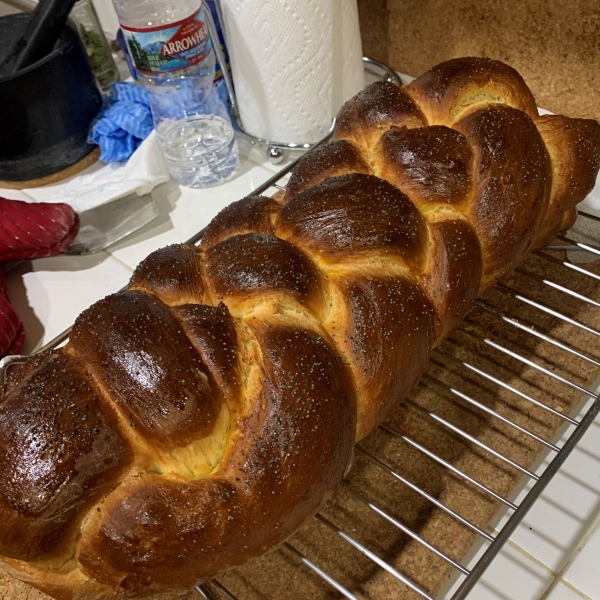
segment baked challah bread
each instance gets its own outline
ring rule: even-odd
[[[348,470],[354,444],[380,424],[415,385],[426,365],[430,351],[463,318],[475,297],[516,266],[527,251],[543,245],[575,221],[575,206],[592,189],[600,164],[600,126],[594,121],[539,115],[531,93],[514,69],[490,59],[466,58],[442,63],[403,89],[388,83],[374,83],[347,103],[339,112],[333,140],[308,153],[293,172],[283,201],[262,197],[246,198],[226,208],[211,222],[199,248],[174,245],[154,253],[138,267],[127,289],[95,304],[78,318],[67,346],[33,358],[13,376],[2,399],[0,426],[0,555],[10,573],[59,599],[112,595],[141,596],[161,591],[186,589],[285,540],[313,513]]]

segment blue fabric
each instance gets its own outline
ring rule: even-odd
[[[89,143],[97,144],[101,149],[100,159],[104,162],[126,161],[142,142],[151,132],[154,127],[147,92],[137,84],[131,83],[117,82],[112,87],[109,96],[105,100],[105,107],[99,116],[92,124],[88,138]]]
[[[219,81],[214,83],[214,87],[215,87],[218,95],[227,108],[229,114],[231,119],[231,105],[229,95],[224,77],[219,80]]]

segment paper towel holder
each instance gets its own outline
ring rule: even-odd
[[[285,160],[288,150],[307,150],[321,142],[306,143],[280,142],[257,137],[245,131],[242,124],[230,72],[227,68],[221,68],[231,103],[231,116],[236,131],[246,138],[251,145],[266,146],[267,159],[273,164],[277,164]],[[374,66],[382,71],[382,80],[388,81],[402,87],[401,79],[395,71],[383,63],[363,56],[363,63],[367,66]],[[213,45],[219,65],[226,65],[226,60],[218,39],[217,30],[211,12],[207,9],[206,14],[211,39],[215,40]],[[223,22],[220,6],[218,2],[215,3],[220,21]],[[332,134],[336,119],[333,119],[330,129],[325,138]],[[226,35],[223,28],[223,35]]]

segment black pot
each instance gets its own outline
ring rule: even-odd
[[[10,76],[0,78],[0,180],[13,181],[24,181],[50,175],[77,163],[95,148],[86,142],[90,122],[98,113],[102,104],[102,99],[89,64],[84,47],[73,25],[68,23],[51,54]],[[0,58],[6,55],[11,47],[28,15],[19,14],[0,17]]]

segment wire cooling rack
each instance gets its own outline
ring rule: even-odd
[[[475,364],[454,357],[439,349],[432,353],[458,363],[491,383],[552,414],[573,429],[566,441],[559,446],[518,424],[462,391],[448,385],[440,379],[425,375],[428,382],[444,388],[457,398],[538,442],[552,457],[541,474],[534,473],[492,447],[480,441],[454,424],[408,400],[412,407],[427,413],[428,418],[521,472],[533,485],[518,504],[502,496],[416,441],[386,423],[380,427],[389,434],[399,438],[443,467],[497,501],[511,515],[498,530],[492,532],[473,523],[414,483],[402,473],[389,467],[384,458],[357,447],[357,453],[377,468],[423,497],[433,505],[475,533],[487,547],[473,567],[467,568],[430,543],[346,482],[340,484],[345,491],[389,523],[451,565],[460,583],[453,593],[443,596],[444,600],[462,600],[468,597],[469,593],[577,444],[600,411],[600,399],[595,393],[512,350],[500,340],[480,336],[461,325],[461,330],[489,346],[538,371],[540,375],[554,380],[573,389],[584,397],[592,398],[593,402],[583,417],[576,419],[557,410]],[[323,525],[372,561],[377,568],[384,570],[420,596],[429,600],[435,599],[406,575],[400,572],[374,552],[322,514],[317,514],[315,518]],[[477,307],[507,324],[551,345],[562,352],[600,368],[600,361],[538,329],[522,323],[518,318],[500,312],[478,300]],[[323,580],[323,586],[330,586],[345,598],[356,599],[355,595],[322,567],[287,541],[281,548]],[[600,331],[531,297],[503,288],[517,301],[600,338]],[[561,294],[600,309],[600,303],[573,290],[520,267],[521,273]],[[585,268],[543,251],[537,251],[535,255],[542,260],[571,273],[600,282],[600,276]],[[216,579],[196,589],[204,600],[215,600],[220,597],[236,600],[239,599]],[[552,245],[554,249],[577,249],[600,259],[600,249],[578,242],[560,234]],[[273,189],[285,191],[285,177],[294,165],[290,165],[257,189],[253,194],[261,194]],[[580,211],[579,218],[600,221],[597,217]],[[193,244],[200,238],[200,234],[191,240]]]
[[[454,385],[447,384],[441,376],[424,375],[426,382],[445,390],[450,396],[538,443],[552,458],[541,471],[534,472],[492,446],[481,441],[450,421],[408,399],[405,404],[420,412],[433,423],[522,474],[533,485],[519,502],[508,499],[432,450],[386,422],[379,428],[389,435],[400,439],[414,450],[425,455],[439,466],[493,500],[509,515],[502,526],[495,529],[476,524],[415,483],[404,473],[390,466],[387,459],[357,445],[357,454],[387,476],[408,488],[434,507],[475,534],[480,544],[487,546],[473,567],[468,568],[380,506],[346,481],[339,484],[347,494],[432,553],[453,569],[454,591],[438,597],[447,600],[464,600],[569,455],[600,411],[600,398],[578,382],[566,377],[514,350],[502,340],[477,333],[464,322],[458,329],[468,337],[495,350],[536,371],[538,375],[568,388],[593,401],[581,419],[573,418],[504,379],[496,372],[437,348],[431,358],[441,357],[482,378],[490,384],[551,415],[566,425],[572,426],[572,432],[561,446],[520,424]],[[600,367],[599,359],[511,315],[506,314],[484,301],[478,300],[474,309],[486,312],[492,318],[552,346],[556,351],[585,362],[595,368]],[[389,562],[323,514],[314,516],[318,522],[373,563],[375,570],[384,570],[418,596],[431,600],[436,599],[406,574],[401,572]],[[328,572],[327,567],[310,558],[295,546],[293,541],[281,544],[280,549],[322,581],[322,585],[348,599],[358,598],[345,583]],[[501,283],[496,287],[510,295],[513,301],[598,338],[599,330],[527,294],[519,293]],[[522,266],[517,270],[536,284],[594,309],[600,309],[600,302],[544,276],[540,270]],[[600,281],[600,275],[544,250],[535,252],[538,262],[552,267],[591,281],[594,286]],[[201,598],[239,600],[218,578],[195,588]],[[295,165],[296,160],[253,191],[253,196],[285,189],[287,175]],[[600,250],[560,235],[551,247],[572,248],[600,259]],[[9,357],[0,361],[1,386],[8,367],[24,357]],[[43,347],[40,352],[59,346],[69,337],[69,329]],[[201,239],[203,230],[186,242],[193,245]],[[597,217],[580,212],[580,218],[600,221]]]

